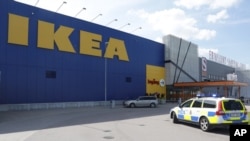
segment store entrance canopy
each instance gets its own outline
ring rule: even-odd
[[[203,81],[201,82],[184,82],[174,83],[174,87],[211,87],[226,86],[249,86],[247,85],[249,84],[240,82],[232,81]]]
[[[223,87],[224,89],[224,96],[228,97],[228,87],[233,86],[235,86],[239,88],[238,94],[239,98],[241,94],[240,93],[242,85],[243,87],[248,86],[248,83],[245,83],[233,81],[203,81],[201,82],[186,82],[174,83],[174,87],[181,87],[183,89],[189,87],[199,87],[201,89],[205,87]]]

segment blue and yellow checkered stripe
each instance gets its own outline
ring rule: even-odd
[[[188,115],[183,112],[184,111],[178,110],[178,115],[177,113],[178,119],[181,119],[194,122],[199,122],[199,118],[202,116],[205,116],[207,117],[210,123],[210,124],[227,123],[239,123],[248,122],[248,119],[247,114],[246,116],[242,110],[241,115],[240,117],[232,117],[231,118],[230,113],[227,113],[221,116],[216,115],[216,112],[212,111],[202,111],[200,115],[202,115],[200,116],[198,116]]]

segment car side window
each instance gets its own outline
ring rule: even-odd
[[[202,104],[202,100],[195,100],[192,106],[192,107],[197,108],[201,108]]]
[[[149,100],[153,100],[153,97],[147,97],[144,99]]]
[[[193,102],[193,100],[189,100],[187,101],[182,104],[181,103],[181,107],[190,107],[192,102]]]
[[[156,97],[150,97],[149,100],[157,100]]]
[[[144,97],[140,97],[139,100],[145,100],[147,98]]]
[[[204,100],[204,102],[203,107],[206,108],[216,108],[216,101],[208,100]]]

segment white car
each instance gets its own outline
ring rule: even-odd
[[[214,127],[221,126],[226,126],[234,124],[248,124],[248,119],[247,110],[245,106],[240,99],[231,98],[219,97],[195,97],[197,98],[192,98],[182,103],[178,106],[171,109],[170,112],[170,118],[172,118],[173,123],[185,122],[192,123],[199,125],[201,130],[206,131],[208,131]]]
[[[130,108],[139,107],[149,107],[153,108],[157,107],[158,103],[158,101],[157,97],[153,96],[141,96],[136,99],[134,100],[128,100],[124,102],[124,106],[127,107],[132,107]]]

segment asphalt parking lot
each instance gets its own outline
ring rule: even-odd
[[[112,108],[108,106],[104,107],[84,107],[76,108],[54,109],[27,111],[14,111],[0,112],[0,141],[53,141],[57,140],[64,141],[106,141],[110,140],[115,141],[155,141],[168,140],[177,141],[185,139],[185,141],[191,141],[195,139],[201,139],[204,141],[229,141],[228,131],[218,131],[218,133],[209,133],[203,132],[196,127],[183,125],[173,125],[168,115],[169,109],[178,104],[164,104],[159,106],[156,108],[124,108],[121,106],[116,106]]]
[[[121,106],[117,106],[113,108],[108,106],[104,107],[84,107],[76,108],[54,109],[26,111],[14,111],[0,112],[0,141],[53,141],[57,140],[64,141],[81,141],[88,140],[86,141],[119,140],[130,140],[129,137],[138,134],[136,132],[126,135],[122,135],[121,131],[117,130],[118,125],[124,130],[131,131],[130,127],[137,128],[145,128],[147,123],[141,118],[162,115],[167,115],[170,106],[165,105],[161,105],[157,108],[124,108]]]

